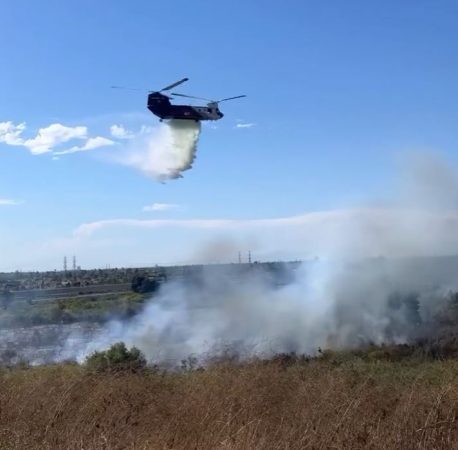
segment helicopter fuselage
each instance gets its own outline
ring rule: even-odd
[[[177,105],[171,104],[169,97],[159,92],[153,92],[148,95],[148,101],[147,106],[150,111],[162,120],[173,119],[193,120],[197,121],[210,120],[220,120],[224,115],[219,109],[217,103],[210,103],[205,106]]]

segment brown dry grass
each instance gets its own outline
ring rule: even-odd
[[[289,364],[278,362],[253,362],[242,365],[220,364],[207,370],[175,374],[150,373],[89,375],[79,366],[62,366],[4,370],[0,376],[0,449],[329,449],[333,448],[422,449],[458,448],[458,360],[412,362],[364,361],[354,358],[337,362],[323,359]]]

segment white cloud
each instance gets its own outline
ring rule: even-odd
[[[315,212],[305,214],[281,218],[265,219],[161,219],[146,220],[136,219],[115,219],[98,221],[80,225],[73,233],[78,236],[88,236],[99,230],[110,227],[150,228],[169,227],[178,227],[200,229],[244,229],[267,228],[274,228],[288,226],[308,225],[321,224],[327,220],[334,220],[343,218],[352,213],[352,210],[333,210],[335,211]]]
[[[95,149],[100,147],[113,145],[116,143],[109,139],[104,137],[98,136],[99,137],[89,138],[84,145],[80,146],[75,146],[67,150],[58,151],[54,152],[54,155],[62,155],[74,153],[83,151],[87,151]]]
[[[133,133],[129,131],[122,125],[115,125],[117,124],[110,126],[110,132],[113,137],[119,139],[132,139],[135,137],[134,133]]]
[[[115,142],[107,138],[99,136],[93,138],[89,138],[84,147],[85,150],[89,150],[97,148],[104,146],[107,146],[115,144]]]
[[[29,149],[31,153],[37,155],[51,152],[54,147],[58,145],[69,141],[73,139],[87,139],[87,127],[82,126],[68,127],[58,123],[52,124],[47,127],[39,129],[38,133],[34,138],[26,139],[22,138],[22,134],[26,128],[26,123],[16,125],[10,121],[0,123],[0,141],[13,146],[23,146]]]
[[[21,137],[22,132],[26,129],[26,123],[21,123],[17,125],[13,124],[10,120],[6,122],[0,122],[0,141],[12,146],[23,145],[23,140]]]
[[[173,209],[177,209],[181,206],[177,204],[159,203],[153,203],[152,205],[144,206],[143,209],[144,212],[150,212],[165,211]]]
[[[107,138],[99,136],[93,137],[88,137],[88,130],[86,126],[79,126],[71,127],[63,125],[59,123],[55,123],[43,128],[39,129],[37,135],[33,138],[25,139],[21,136],[26,129],[26,123],[21,123],[17,125],[10,121],[6,122],[0,122],[0,143],[4,143],[12,146],[22,146],[27,148],[32,154],[37,155],[46,154],[51,152],[55,155],[61,155],[90,150],[104,146],[116,144],[115,142]],[[72,147],[68,150],[55,151],[54,148],[73,140],[81,140],[85,142],[81,145]]]
[[[237,123],[235,128],[237,128],[241,129],[254,127],[257,124],[253,123]]]
[[[23,203],[21,202],[13,199],[1,198],[0,199],[0,206],[10,206],[19,205]]]
[[[50,152],[58,145],[69,141],[73,139],[87,139],[88,129],[84,126],[68,127],[58,123],[56,123],[48,126],[48,127],[39,129],[37,136],[34,138],[25,140],[22,145],[28,148],[31,152],[33,154],[37,155]]]

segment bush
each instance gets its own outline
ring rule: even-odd
[[[146,366],[146,359],[139,349],[133,347],[129,350],[123,342],[119,342],[112,345],[107,351],[95,352],[86,358],[85,364],[87,369],[91,372],[95,372],[99,373],[104,372],[119,372],[121,371],[136,372],[142,371]]]

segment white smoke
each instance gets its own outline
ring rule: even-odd
[[[167,283],[153,296],[139,315],[127,321],[114,320],[92,335],[90,343],[72,335],[58,358],[76,358],[82,360],[93,351],[105,349],[115,342],[123,341],[129,346],[134,345],[144,352],[150,361],[178,363],[191,354],[204,358],[209,353],[216,355],[230,348],[237,352],[266,355],[283,352],[315,353],[319,347],[347,348],[370,342],[403,343],[415,338],[418,332],[430,328],[434,314],[444,305],[449,291],[458,291],[458,256],[445,256],[457,250],[449,248],[449,234],[435,217],[448,213],[455,215],[458,208],[458,177],[453,170],[435,157],[425,156],[415,159],[401,178],[406,183],[393,200],[395,206],[388,226],[379,224],[385,217],[361,215],[347,227],[329,228],[323,232],[321,246],[331,258],[303,263],[295,269],[289,266],[279,273],[260,265],[208,266],[191,278]],[[384,253],[393,254],[393,247],[408,246],[408,252],[399,252],[423,257],[383,258]],[[361,257],[372,253],[374,247],[380,251],[380,258]]]
[[[331,246],[335,249],[329,262],[319,260],[301,265],[294,273],[294,282],[281,286],[266,272],[251,268],[239,274],[234,268],[220,272],[207,268],[192,282],[173,282],[165,285],[159,294],[154,296],[141,314],[128,322],[111,322],[79,355],[80,359],[92,351],[105,348],[117,340],[138,346],[151,361],[179,360],[191,354],[202,356],[207,352],[216,353],[227,345],[234,349],[249,349],[250,354],[268,354],[290,351],[313,353],[320,347],[352,347],[364,342],[407,342],[415,333],[420,319],[427,323],[446,296],[447,291],[458,289],[458,258],[430,258],[434,255],[447,254],[447,238],[440,221],[433,220],[436,214],[455,213],[458,208],[458,187],[456,174],[437,158],[429,156],[416,157],[401,178],[405,184],[396,197],[389,226],[380,226],[385,217],[361,215],[357,221],[337,232],[335,228],[322,237],[322,247],[329,256]],[[408,246],[408,254],[427,258],[362,258],[374,248],[392,255],[394,246]],[[409,302],[399,301],[413,295],[421,307],[416,316]]]
[[[246,275],[228,270],[221,273],[205,272],[196,280],[196,284],[188,283],[173,283],[165,285],[161,293],[148,304],[142,314],[128,323],[112,322],[103,331],[98,339],[93,340],[79,355],[79,359],[97,349],[102,349],[117,341],[123,341],[128,345],[134,345],[141,349],[150,361],[178,363],[190,355],[202,358],[206,355],[213,357],[230,349],[238,354],[265,355],[281,352],[293,351],[312,353],[320,346],[325,345],[327,336],[333,329],[333,321],[329,314],[332,307],[332,298],[326,295],[326,281],[324,277],[324,266],[320,264],[300,268],[295,282],[287,286],[276,286],[270,275],[262,271],[255,271]]]
[[[296,270],[294,283],[279,287],[266,273],[254,271],[244,275],[232,273],[230,269],[223,273],[203,273],[196,283],[168,283],[146,306],[142,313],[129,321],[112,321],[84,347],[78,349],[77,357],[80,361],[93,351],[105,349],[115,342],[122,341],[130,346],[135,345],[153,362],[176,364],[191,355],[201,358],[216,356],[230,349],[238,354],[268,356],[284,352],[315,354],[318,348],[343,348],[356,347],[365,343],[403,343],[416,336],[418,324],[407,304],[391,304],[396,295],[406,298],[414,292],[421,306],[420,312],[422,320],[429,324],[432,313],[443,304],[448,289],[452,287],[451,279],[438,288],[434,284],[435,278],[426,270],[415,271],[419,265],[418,261],[365,260],[355,264],[317,261],[302,265]],[[454,269],[458,269],[458,260],[454,259]],[[438,262],[445,265],[451,261]]]
[[[157,128],[143,127],[140,133],[128,142],[121,152],[115,157],[117,162],[132,167],[157,180],[162,181],[181,177],[182,172],[191,168],[195,157],[201,128],[200,123],[192,120],[174,120],[164,122]]]

